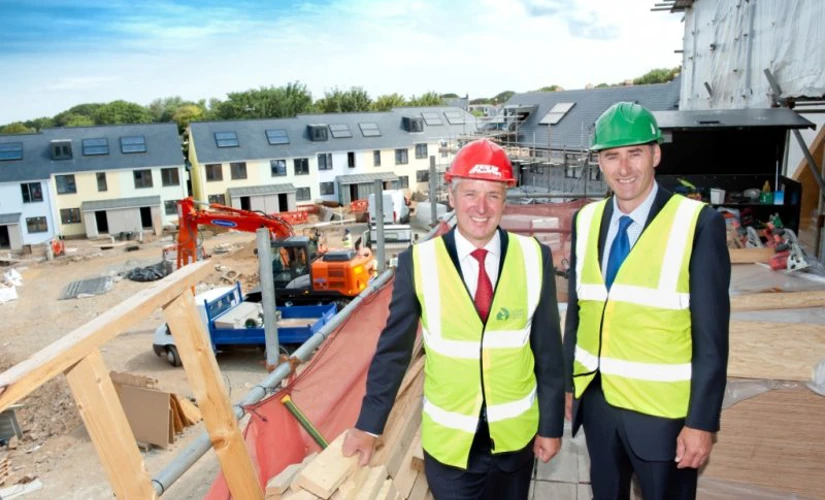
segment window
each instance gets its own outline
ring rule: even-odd
[[[377,137],[381,136],[381,133],[377,123],[371,122],[362,122],[364,123],[359,123],[359,127],[363,136],[366,137]]]
[[[395,165],[402,164],[408,164],[408,149],[395,149]]]
[[[13,142],[9,143],[0,143],[0,161],[4,161],[21,160],[23,157],[23,153],[22,142]]]
[[[301,187],[296,189],[296,201],[307,201],[311,199],[311,192],[309,187]]]
[[[58,194],[72,194],[77,192],[74,174],[70,174],[68,175],[56,175],[55,180]]]
[[[308,125],[309,137],[311,141],[328,141],[328,128],[323,125]]]
[[[355,154],[354,152],[348,152],[347,154],[347,158],[348,168],[355,168],[356,165]]]
[[[429,170],[417,170],[416,173],[416,178],[417,182],[421,183],[425,182],[429,182]]]
[[[589,176],[590,180],[595,181],[601,181],[601,171],[599,167],[597,166],[591,166],[589,169]]]
[[[164,200],[165,215],[177,215],[177,204],[179,200],[166,200],[165,202]]]
[[[104,192],[108,190],[106,176],[105,172],[97,172],[96,175],[97,183],[97,187],[99,192]]]
[[[403,117],[402,122],[405,130],[412,133],[417,132],[423,132],[424,122],[422,118],[412,117]]]
[[[247,179],[247,166],[245,162],[235,162],[231,163],[230,162],[231,179],[236,180]]]
[[[223,205],[227,204],[226,203],[225,196],[224,194],[220,194],[216,195],[208,195],[208,201],[210,204],[213,203],[217,203]]]
[[[55,140],[50,143],[51,156],[52,160],[58,161],[63,160],[67,160],[72,159],[72,155],[71,140]]]
[[[398,176],[399,181],[399,188],[409,188],[409,176]]]
[[[218,132],[214,133],[216,144],[218,148],[238,147],[239,143],[236,132],[232,131],[233,132]]]
[[[416,159],[426,159],[428,155],[428,146],[425,142],[424,144],[416,144],[415,147],[415,155]]]
[[[446,110],[444,114],[449,124],[453,125],[460,124],[464,124],[465,122],[464,113],[458,110]]]
[[[309,175],[309,164],[307,158],[299,158],[294,160],[294,175]]]
[[[222,181],[222,164],[205,164],[206,174],[206,178],[207,182]]]
[[[443,122],[437,112],[422,112],[422,116],[424,120],[428,126],[432,126],[443,125]]]
[[[283,129],[271,129],[265,131],[268,142],[270,145],[289,144],[289,139],[287,131]]]
[[[347,124],[331,124],[329,126],[330,132],[333,138],[351,138],[352,134]]]
[[[144,136],[129,136],[120,138],[121,152],[124,154],[141,153],[145,153],[147,150]]]
[[[23,201],[25,203],[43,202],[42,187],[38,181],[34,183],[25,183],[21,184],[21,188]]]
[[[133,171],[134,179],[134,184],[136,189],[143,188],[149,188],[153,187],[152,174],[151,169],[145,169],[143,170],[137,170]]]
[[[540,120],[539,124],[546,125],[555,125],[561,120],[570,109],[575,106],[575,102],[568,102],[564,103],[559,103],[555,104],[545,116]]]
[[[334,182],[321,182],[320,185],[320,193],[322,196],[325,195],[334,195],[335,193],[334,184],[335,186]]]
[[[60,209],[61,223],[64,224],[76,224],[81,223],[81,217],[79,208],[72,208],[68,209]]]
[[[44,215],[39,217],[34,217],[26,218],[27,231],[29,234],[47,232],[48,230],[46,218]]]
[[[278,160],[271,160],[270,165],[271,163],[271,177],[283,176],[287,175],[286,164],[285,160],[280,159]]]
[[[373,158],[374,166],[379,167],[377,166],[381,166],[381,151],[379,150],[374,150],[373,154]]]
[[[179,174],[179,170],[176,168],[161,168],[162,186],[180,186]]]
[[[330,152],[325,154],[317,154],[318,166],[319,170],[332,170],[333,166],[332,165],[332,156]],[[296,173],[297,176],[297,170]]]
[[[93,138],[91,139],[82,139],[82,153],[84,156],[109,155],[108,142],[107,138]]]
[[[581,178],[582,174],[582,167],[579,165],[567,165],[564,167],[565,171],[565,178],[572,178],[577,179]]]

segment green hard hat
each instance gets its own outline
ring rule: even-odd
[[[649,143],[653,141],[662,142],[662,136],[657,121],[651,112],[643,106],[629,102],[619,102],[607,109],[596,121],[593,143],[590,150],[597,151],[618,147]]]

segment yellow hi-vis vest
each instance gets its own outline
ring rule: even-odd
[[[482,404],[486,399],[486,412],[494,454],[522,450],[537,433],[539,417],[533,354],[529,342],[533,316],[540,297],[543,272],[540,246],[534,239],[508,233],[509,241],[486,324],[482,323],[473,301],[441,238],[429,240],[412,247],[415,290],[421,307],[421,322],[426,353],[424,397],[421,438],[423,449],[441,463],[466,469],[470,450],[479,422]]]
[[[598,370],[601,374],[602,386],[606,401],[613,406],[665,418],[684,418],[687,414],[690,392],[692,345],[690,309],[689,266],[696,223],[703,204],[675,194],[645,229],[621,266],[609,293],[603,280],[598,255],[598,243],[601,221],[607,200],[589,204],[582,209],[577,217],[576,274],[579,314],[574,366],[575,397],[580,398]]]

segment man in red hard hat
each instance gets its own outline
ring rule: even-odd
[[[442,236],[418,243],[399,255],[388,321],[382,332],[368,374],[366,394],[356,426],[347,433],[342,451],[347,457],[359,453],[361,466],[370,462],[377,436],[382,433],[409,361],[420,321],[426,352],[426,362],[421,434],[427,481],[436,499],[527,499],[535,455],[545,463],[559,451],[563,429],[564,399],[564,373],[554,268],[550,249],[534,239],[503,231],[499,226],[505,204],[507,187],[515,184],[512,166],[503,148],[484,139],[468,143],[459,151],[445,176],[457,226]]]

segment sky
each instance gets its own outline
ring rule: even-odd
[[[5,75],[0,90],[0,124],[56,114],[77,104],[121,99],[145,105],[157,98],[177,95],[189,100],[226,98],[226,93],[298,81],[306,85],[316,99],[332,88],[363,87],[372,97],[396,91],[408,97],[430,91],[489,98],[505,90],[524,92],[555,84],[567,89],[584,88],[587,84],[614,83],[639,76],[654,68],[679,66],[684,26],[679,13],[651,12],[655,0],[363,0],[0,0],[0,67]]]

